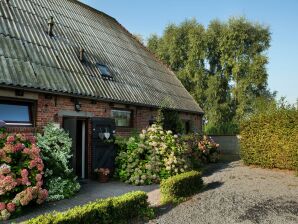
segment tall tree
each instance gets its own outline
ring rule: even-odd
[[[206,50],[206,60],[208,64],[208,81],[206,90],[206,103],[205,108],[206,114],[206,118],[208,121],[207,127],[212,128],[216,127],[222,130],[227,123],[231,123],[233,118],[233,108],[231,103],[230,88],[229,82],[231,78],[228,74],[225,73],[221,62],[222,53],[220,47],[221,41],[226,25],[222,23],[217,20],[215,20],[210,23],[206,32],[207,47]]]
[[[253,102],[259,97],[270,97],[272,96],[267,89],[267,78],[266,65],[268,62],[266,52],[270,45],[270,35],[269,28],[256,23],[250,22],[244,18],[232,18],[227,22],[223,23],[216,20],[212,21],[206,29],[195,20],[187,20],[179,25],[171,24],[166,27],[162,36],[153,35],[149,38],[147,46],[152,51],[175,71],[178,77],[184,85],[206,112],[206,117],[210,126],[223,126],[228,123],[237,122],[245,115],[253,111],[256,104]]]
[[[148,40],[147,47],[153,52],[173,70],[186,88],[202,106],[203,104],[204,106],[206,98],[204,89],[205,90],[207,83],[207,75],[204,68],[205,50],[205,31],[203,26],[199,24],[194,20],[186,20],[178,26],[174,24],[171,24],[166,27],[162,37],[159,37],[153,34]]]
[[[246,113],[251,112],[253,102],[256,98],[267,94],[267,79],[268,75],[266,69],[266,65],[268,62],[267,56],[264,54],[270,45],[270,35],[269,28],[256,23],[252,23],[242,17],[238,18],[232,18],[229,20],[221,38],[220,44],[221,58],[221,64],[224,69],[226,75],[231,77],[232,83],[231,93],[232,93],[233,100],[236,110],[236,119],[238,120],[242,118]]]

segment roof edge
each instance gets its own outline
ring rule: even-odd
[[[81,95],[77,95],[69,93],[55,91],[45,90],[35,88],[16,86],[7,85],[3,84],[0,84],[0,86],[1,88],[17,90],[23,90],[38,93],[46,93],[55,95],[60,96],[65,96],[75,98],[86,99],[99,101],[113,103],[117,103],[126,105],[130,105],[137,106],[154,108],[159,109],[160,107],[158,106],[146,104],[130,102],[127,101],[127,102],[119,100],[115,100],[111,99],[103,98],[88,96]],[[205,113],[200,111],[195,111],[179,109],[168,108],[179,112],[183,112],[187,113],[196,114],[203,116]]]

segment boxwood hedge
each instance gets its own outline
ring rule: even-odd
[[[129,223],[132,219],[143,218],[148,217],[149,218],[153,216],[153,210],[149,206],[147,199],[147,195],[145,192],[137,191],[122,195],[122,196],[100,200],[95,201],[82,206],[77,206],[68,210],[64,212],[54,212],[39,216],[23,223],[28,224],[91,224],[102,223],[100,224],[123,223]]]
[[[245,164],[251,164],[261,166],[261,167],[272,168],[291,169],[298,170],[298,110],[294,108],[290,109],[280,108],[270,111],[257,114],[241,124],[241,137],[240,141],[241,153],[241,157]]]
[[[172,203],[177,203],[192,195],[193,195],[201,190],[203,186],[203,181],[201,176],[201,172],[195,171],[190,171],[180,174],[176,175],[162,181],[160,185],[161,196],[161,200],[163,204],[169,203],[174,202]]]

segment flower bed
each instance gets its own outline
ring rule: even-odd
[[[187,171],[189,168],[189,164],[186,155],[186,148],[184,144],[180,142],[177,135],[173,135],[172,131],[164,131],[160,125],[154,124],[146,130],[143,130],[139,136],[130,138],[127,143],[122,141],[120,145],[121,149],[116,159],[117,169],[116,171],[121,180],[131,184],[140,185],[158,183],[161,179],[165,179],[171,176]]]
[[[40,150],[36,145],[34,136],[27,136],[20,134],[7,134],[4,129],[0,129],[0,206],[0,220],[7,220],[13,213],[20,212],[22,207],[34,202],[40,204],[44,202],[48,195],[48,191],[42,188],[43,182],[43,173],[44,165],[40,155]]]

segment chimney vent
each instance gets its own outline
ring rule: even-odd
[[[84,60],[84,52],[85,52],[84,48],[81,47],[80,50],[79,59],[82,63]]]
[[[53,28],[55,23],[54,22],[54,17],[52,16],[51,15],[48,21],[48,34],[49,36],[53,36]]]

